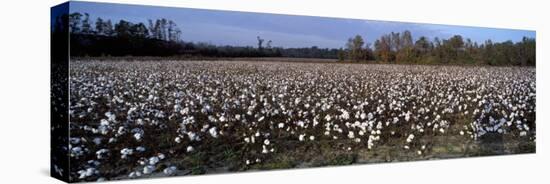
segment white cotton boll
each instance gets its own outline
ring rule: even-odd
[[[156,156],[151,157],[149,159],[149,163],[148,161],[149,165],[156,165],[160,160],[160,158]]]
[[[200,139],[196,133],[192,132],[187,132],[187,136],[189,137],[190,141],[200,141]]]
[[[125,148],[120,151],[121,155],[121,158],[124,159],[128,157],[128,156],[133,154],[133,149],[127,148]]]
[[[264,139],[264,144],[267,145],[271,144],[270,143],[270,142],[267,138],[265,141]]]
[[[296,124],[299,126],[303,128],[305,126],[305,122],[303,121],[298,121]]]
[[[187,115],[189,113],[189,109],[190,108],[187,107],[183,108],[180,112],[180,114],[185,115]]]
[[[177,137],[173,140],[177,143],[181,143],[182,141],[181,137]]]
[[[365,113],[361,113],[360,116],[361,119],[363,120],[367,118],[367,115]]]
[[[314,118],[313,121],[313,126],[316,127],[319,123],[317,120],[317,118]]]
[[[312,135],[308,138],[312,141],[316,140],[314,139],[316,138]]]
[[[245,137],[244,140],[246,143],[250,143],[250,138],[249,137]]]
[[[105,115],[108,119],[110,121],[115,121],[116,119],[115,113],[114,115],[112,112],[106,112]]]
[[[126,131],[125,127],[121,126],[118,128],[117,135],[117,136],[124,135],[122,134],[126,133]]]
[[[97,159],[101,159],[105,158],[105,154],[106,154],[110,151],[107,149],[101,149],[96,152]]]
[[[354,126],[354,125],[348,122],[347,123],[346,121],[345,126],[349,128]]]
[[[201,132],[203,132],[207,131],[210,126],[209,124],[204,124],[201,129]],[[210,119],[211,117],[212,116],[207,117]],[[212,121],[214,120],[209,120]]]
[[[146,148],[142,146],[138,146],[137,148],[136,146],[136,151],[143,152],[147,151],[146,150]]]
[[[340,116],[342,119],[347,120],[350,118],[349,112],[345,110],[341,110],[342,114]]]
[[[110,129],[109,126],[106,126],[102,125],[97,128],[99,129],[95,129],[94,128],[93,133],[99,133],[103,135],[104,135],[108,134]]]
[[[142,158],[141,157],[138,161],[139,165],[143,165],[141,166],[146,165],[147,165],[148,159]]]
[[[191,146],[188,146],[186,149],[187,152],[190,153],[188,152],[193,152],[194,150],[195,149]]]
[[[141,119],[137,119],[136,122],[137,125],[144,125],[144,121]]]
[[[133,171],[135,172],[131,172],[128,176],[129,178],[133,178],[140,177],[142,175],[140,171]]]
[[[527,131],[529,131],[529,126],[527,124],[523,124],[523,128]]]
[[[93,141],[96,145],[100,145],[102,141],[102,138],[97,137],[93,139]]]
[[[283,127],[284,129],[284,123],[279,123],[278,126],[278,128],[282,129]]]
[[[247,160],[245,161],[246,165],[250,165],[251,163],[251,161],[249,160]]]
[[[262,152],[263,154],[267,154],[268,152],[268,151],[265,145],[262,145]]]
[[[527,132],[525,131],[521,131],[519,135],[522,137],[527,135]]]
[[[464,131],[461,130],[460,133],[460,135],[464,135]]]
[[[294,102],[295,104],[296,105],[300,103],[301,101],[301,99],[300,98],[296,98]]]
[[[148,165],[144,167],[143,170],[143,174],[150,174],[156,169],[155,166],[149,165]]]
[[[157,157],[162,160],[165,159],[165,155],[163,153],[159,153],[158,152]]]
[[[71,137],[70,139],[69,137],[70,144],[79,144],[80,143],[82,139],[81,138]]]
[[[521,120],[517,120],[516,123],[516,124],[521,125],[522,123],[522,121]]]
[[[374,147],[374,142],[372,141],[374,141],[372,137],[373,136],[369,136],[369,139],[367,141],[367,147],[369,150],[372,149],[373,145]]]
[[[177,169],[177,167],[175,166],[171,166],[166,168],[163,170],[163,173],[166,175],[172,175],[176,173]]]
[[[100,125],[103,126],[109,126],[110,123],[108,123],[110,122],[104,119],[101,119],[100,121]]]
[[[177,104],[173,106],[174,111],[176,112],[181,110],[181,105]]]
[[[75,147],[71,148],[71,157],[76,157],[80,156],[84,154],[84,152],[82,148],[77,146],[78,147]]]
[[[358,121],[355,121],[353,125],[353,127],[360,127],[361,125],[362,124]]]
[[[445,131],[442,127],[441,129],[440,127],[439,132],[444,133],[445,133]]]
[[[422,151],[418,150],[417,153],[418,155],[422,155]]]
[[[331,121],[332,117],[331,116],[327,114],[324,119],[327,121]]]
[[[373,119],[374,118],[373,114],[369,112],[367,116],[367,120],[369,120],[369,121]]]
[[[141,141],[141,140],[143,136],[142,134],[138,132],[139,133],[135,133],[134,136],[134,137],[137,141]]]
[[[209,129],[209,133],[213,138],[217,138],[218,136],[217,128],[215,127],[213,127]]]
[[[410,134],[407,138],[406,141],[408,143],[412,142],[412,141],[414,138],[415,137],[414,134]]]
[[[355,133],[351,131],[347,133],[349,134],[348,135],[347,134],[348,138],[352,139],[355,138],[354,134]]]
[[[79,175],[80,173],[79,179],[83,179],[91,176],[96,173],[96,170],[93,168],[86,168],[88,169],[78,171]]]
[[[299,141],[304,141],[304,138],[305,134],[300,134],[299,137]]]
[[[405,144],[404,149],[408,149],[407,150],[411,148],[407,145],[406,146]]]
[[[115,138],[110,138],[108,142],[109,143],[113,143],[117,141],[117,139]]]

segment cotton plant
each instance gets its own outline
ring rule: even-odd
[[[531,68],[499,67],[423,66],[334,64],[225,61],[181,61],[114,62],[91,61],[72,63],[69,77],[71,100],[69,109],[71,138],[68,146],[71,162],[83,165],[71,175],[87,181],[110,176],[102,167],[90,166],[85,158],[92,158],[105,166],[111,158],[117,158],[116,164],[131,165],[141,160],[144,164],[131,167],[124,177],[143,177],[158,173],[168,175],[178,175],[186,169],[172,164],[175,159],[208,152],[214,149],[210,145],[222,144],[245,150],[239,164],[246,166],[260,165],[268,162],[279,154],[284,154],[286,141],[290,141],[297,146],[319,144],[325,140],[342,143],[335,151],[363,151],[375,152],[392,140],[397,140],[394,148],[421,157],[429,155],[431,147],[422,142],[438,136],[457,136],[464,141],[483,141],[485,137],[493,134],[534,141],[536,137],[535,109],[536,93],[535,71]],[[167,150],[158,150],[161,142]]]

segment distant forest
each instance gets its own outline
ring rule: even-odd
[[[521,41],[515,43],[511,41],[497,43],[487,39],[484,43],[474,42],[457,34],[445,40],[436,37],[432,40],[424,36],[414,41],[411,31],[406,31],[399,33],[393,32],[383,35],[371,44],[359,35],[349,38],[343,47],[339,49],[320,48],[316,46],[301,48],[294,48],[272,47],[273,41],[256,36],[257,46],[222,46],[199,42],[197,43],[184,41],[186,37],[173,20],[163,19],[150,20],[146,23],[140,22],[135,23],[123,20],[114,23],[108,19],[98,18],[92,22],[88,13],[72,13],[59,16],[53,21],[52,38],[63,36],[70,35],[70,55],[74,57],[121,56],[170,56],[193,57],[282,57],[335,59],[348,62],[408,63],[425,64],[461,64],[534,66],[536,62],[535,51],[536,39],[524,37]]]

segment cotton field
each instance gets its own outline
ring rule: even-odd
[[[288,168],[433,159],[535,152],[536,137],[536,84],[534,67],[435,66],[366,64],[228,61],[91,61],[71,61],[70,70],[70,131],[69,148],[71,177],[75,180],[90,181],[135,178]]]

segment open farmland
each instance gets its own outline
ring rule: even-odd
[[[70,66],[70,171],[75,180],[106,180],[174,175],[184,175],[286,168],[295,168],[362,163],[373,163],[535,152],[536,130],[536,105],[535,67],[439,66],[372,64],[313,63],[234,61],[143,61],[137,62],[113,61],[73,61]]]

